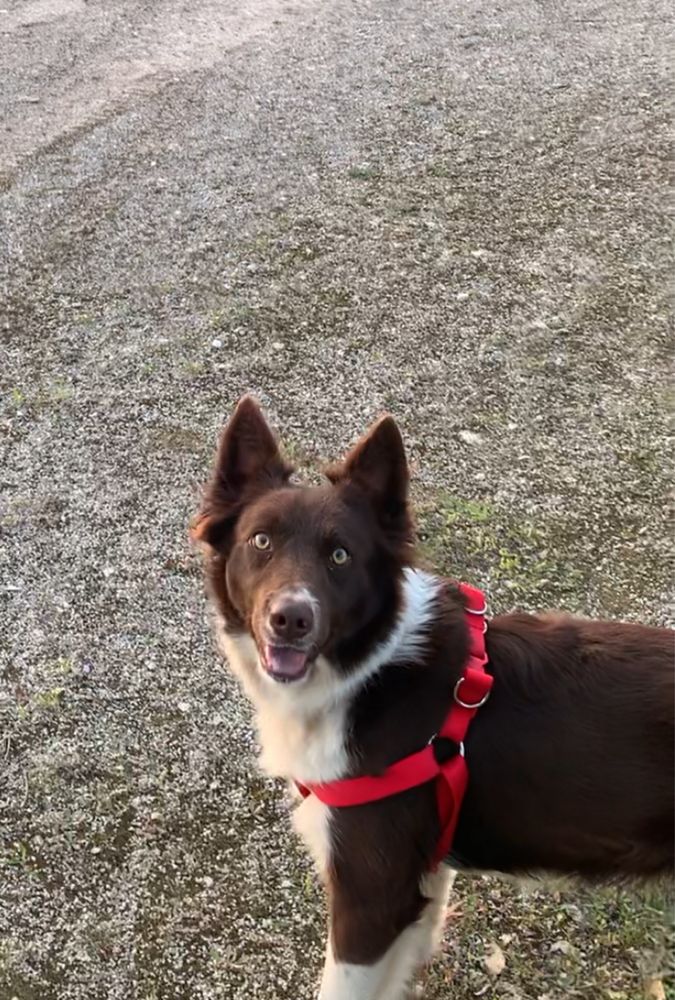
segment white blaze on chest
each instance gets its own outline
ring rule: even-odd
[[[407,568],[404,579],[402,610],[389,636],[346,675],[334,668],[326,658],[320,656],[307,680],[294,685],[281,685],[268,677],[261,667],[255,643],[250,635],[229,635],[219,628],[222,650],[256,709],[256,722],[262,751],[260,761],[262,768],[270,775],[306,784],[327,782],[343,777],[348,771],[347,734],[348,707],[360,688],[387,664],[414,659],[423,652],[428,629],[432,621],[440,580],[426,573]],[[320,869],[325,870],[328,861],[330,810],[311,795],[295,810],[294,825],[307,844]]]
[[[320,713],[305,714],[280,710],[278,706],[268,702],[258,704],[256,720],[262,749],[260,761],[263,768],[268,774],[310,784],[330,781],[341,777],[346,772],[348,763],[345,728],[346,712],[345,706],[339,705]]]

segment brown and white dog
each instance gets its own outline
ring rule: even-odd
[[[448,863],[432,873],[429,863],[440,832],[435,797],[430,783],[368,805],[330,810],[311,794],[295,809],[295,826],[312,852],[329,890],[330,930],[319,1000],[402,1000],[417,968],[428,960],[438,939],[453,868],[519,873],[546,871],[598,879],[656,875],[673,867],[673,789],[674,701],[673,634],[668,630],[632,624],[592,621],[559,614],[507,614],[491,619],[486,637],[493,694],[472,723],[466,743],[469,783]],[[458,586],[415,567],[406,460],[399,431],[391,417],[382,418],[327,475],[329,483],[315,487],[294,485],[275,438],[256,403],[245,396],[227,425],[193,534],[205,547],[208,582],[222,648],[255,707],[264,770],[293,782],[308,784],[378,772],[426,744],[445,716],[467,655],[467,626]]]

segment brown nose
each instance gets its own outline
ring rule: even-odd
[[[294,595],[281,595],[272,601],[269,612],[269,624],[274,638],[286,643],[296,642],[306,638],[311,632],[314,626],[314,614],[311,604],[306,600]]]

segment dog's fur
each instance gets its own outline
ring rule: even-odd
[[[295,824],[316,859],[330,895],[330,932],[320,1000],[401,1000],[417,967],[429,958],[438,935],[453,867],[519,874],[546,871],[598,879],[657,875],[673,866],[673,634],[668,630],[623,623],[591,621],[559,614],[508,614],[491,619],[486,638],[494,690],[472,724],[465,746],[470,778],[448,866],[431,875],[429,864],[439,833],[434,790],[429,784],[372,804],[331,811],[310,795],[295,811]],[[265,770],[289,780],[310,783],[375,772],[425,745],[445,716],[466,657],[467,635],[462,597],[454,583],[415,569],[406,458],[394,420],[385,416],[328,475],[328,485],[297,487],[257,404],[245,396],[224,431],[212,478],[192,532],[205,548],[208,581],[223,650],[255,706]]]

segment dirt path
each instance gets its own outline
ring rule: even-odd
[[[0,63],[3,67],[3,86],[0,92],[0,116],[4,137],[0,154],[0,174],[13,169],[25,158],[113,114],[117,114],[151,94],[197,70],[202,70],[227,59],[227,52],[273,30],[275,26],[302,13],[314,0],[250,0],[232,5],[218,0],[199,0],[195,2],[116,0],[112,3],[77,0],[8,0],[0,13]]]
[[[669,621],[671,460],[665,414],[669,398],[671,243],[663,208],[667,180],[672,12],[665,2],[492,3],[443,0],[223,3],[2,0],[0,35],[3,180],[0,205],[0,1000],[310,1000],[323,951],[322,897],[305,856],[291,837],[279,788],[257,776],[247,707],[213,653],[198,570],[185,531],[224,416],[242,391],[256,391],[299,465],[337,454],[385,407],[399,418],[411,454],[424,545],[438,567],[488,589],[494,609],[560,606],[591,614]],[[490,881],[464,879],[427,995],[429,999],[635,1000],[643,973],[662,966],[664,896],[638,900],[622,894],[521,894]],[[493,985],[483,961],[491,941],[504,950],[506,967]]]

